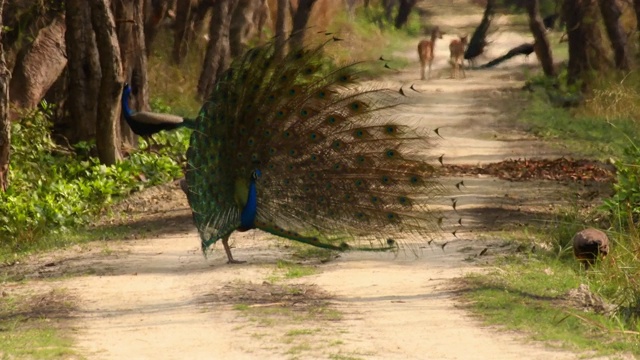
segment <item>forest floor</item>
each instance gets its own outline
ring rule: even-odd
[[[459,175],[454,172],[444,180],[451,187],[462,179],[465,185],[457,194],[457,215],[452,210],[448,217],[465,219],[457,234],[445,234],[417,253],[347,253],[336,256],[295,246],[255,231],[233,234],[234,257],[248,262],[229,266],[219,243],[207,259],[202,256],[186,199],[176,183],[149,189],[120,204],[124,217],[105,221],[103,227],[125,224],[136,231],[127,239],[97,242],[39,256],[12,268],[30,281],[9,285],[5,292],[62,292],[75,304],[65,325],[71,330],[79,356],[93,359],[465,359],[574,359],[580,355],[529,342],[525,335],[486,326],[465,311],[459,295],[464,290],[456,279],[482,270],[498,254],[516,250],[504,233],[525,225],[538,226],[577,193],[593,191],[562,182],[538,180],[515,182],[488,175]],[[493,69],[468,71],[465,79],[449,79],[448,44],[457,29],[479,22],[479,14],[454,17],[435,16],[432,20],[449,34],[437,43],[433,79],[421,82],[414,47],[393,56],[406,56],[412,65],[386,79],[390,86],[409,88],[412,84],[419,92],[408,92],[411,104],[406,114],[408,120],[419,116],[426,129],[440,128],[442,139],[435,158],[444,152],[445,164],[488,164],[516,158],[557,158],[566,154],[558,147],[550,147],[517,129],[509,122],[517,103],[505,107],[524,84],[524,68],[538,66],[535,57],[513,59]],[[530,39],[526,35],[506,30],[494,36],[487,58],[493,58]],[[136,239],[141,232],[148,238]]]

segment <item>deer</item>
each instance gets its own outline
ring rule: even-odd
[[[467,35],[451,41],[449,46],[450,52],[450,62],[452,66],[452,78],[458,78],[459,76],[460,69],[462,69],[463,78],[466,78],[464,67],[464,58],[465,48],[468,42],[468,35]]]
[[[421,80],[425,80],[425,71],[428,64],[428,78],[430,79],[431,68],[434,58],[434,51],[436,39],[442,39],[442,34],[438,26],[432,29],[430,40],[424,40],[420,41],[417,48],[419,56],[421,67]]]

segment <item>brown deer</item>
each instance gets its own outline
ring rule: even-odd
[[[437,25],[432,31],[430,40],[424,40],[420,41],[417,47],[421,66],[421,80],[425,80],[425,71],[428,64],[428,78],[430,78],[431,69],[434,58],[434,51],[436,39],[442,39],[442,33]]]
[[[464,67],[464,54],[466,46],[468,42],[468,35],[467,35],[451,41],[449,46],[450,52],[450,62],[452,66],[452,78],[458,78],[459,76],[460,69],[462,69],[463,78],[466,78]]]

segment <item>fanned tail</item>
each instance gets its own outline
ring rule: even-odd
[[[337,39],[331,38],[319,45],[291,51],[280,63],[274,59],[274,42],[249,50],[244,56],[233,62],[229,70],[222,75],[215,89],[203,106],[192,134],[188,157],[187,181],[190,189],[188,196],[205,248],[239,227],[241,213],[246,204],[250,178],[257,169],[262,174],[255,182],[257,193],[257,209],[254,227],[278,236],[319,247],[336,250],[393,250],[404,240],[431,236],[438,231],[438,219],[443,218],[428,205],[444,192],[429,161],[433,159],[428,153],[435,147],[431,137],[415,130],[413,125],[398,119],[402,114],[397,110],[404,98],[402,92],[358,83],[359,63],[338,66],[328,63],[323,50]]]

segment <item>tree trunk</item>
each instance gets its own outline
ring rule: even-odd
[[[95,36],[91,23],[91,10],[88,0],[66,0],[66,22],[67,30],[65,35],[68,60],[69,84],[69,98],[73,100],[68,102],[68,106],[74,134],[69,140],[73,143],[80,141],[88,141],[94,139],[96,134],[97,113],[96,109],[101,76],[101,72]]]
[[[135,62],[132,74],[131,84],[137,89],[134,94],[136,109],[143,110],[149,110],[149,95],[147,69],[147,54],[145,32],[143,26],[145,14],[144,11],[144,0],[135,0],[134,3],[133,14],[135,23],[133,28],[134,40],[134,46],[136,50]]]
[[[152,44],[156,37],[163,20],[165,19],[169,6],[169,0],[146,0],[144,3],[144,10],[143,14],[146,14],[144,21],[144,31],[145,45],[147,56],[149,55]]]
[[[174,26],[174,42],[172,56],[174,63],[180,64],[186,55],[188,42],[190,35],[190,27],[193,7],[192,0],[178,0],[176,7],[176,18]]]
[[[209,42],[198,84],[198,95],[203,99],[207,97],[212,91],[220,74],[227,69],[230,63],[229,32],[231,16],[239,0],[215,0],[214,5],[213,12],[217,16],[212,16],[210,26]]]
[[[57,80],[67,64],[64,36],[66,27],[64,17],[61,15],[48,26],[39,31],[34,41],[19,52],[10,83],[11,103],[17,108],[31,109],[37,106],[53,83]],[[12,119],[18,114],[11,115]]]
[[[308,26],[308,22],[314,3],[315,5],[316,0],[299,0],[297,9],[293,18],[293,22],[291,36],[290,49],[298,49],[303,47],[304,43],[305,31]]]
[[[244,52],[247,45],[247,42],[252,33],[255,31],[253,21],[253,15],[258,9],[260,5],[260,0],[239,0],[239,1],[233,12],[231,17],[229,37],[230,51],[232,58],[238,57]]]
[[[382,0],[383,5],[384,9],[385,17],[390,23],[393,19],[393,9],[395,8],[397,0]]]
[[[611,42],[614,52],[616,68],[623,70],[629,70],[630,66],[629,55],[627,47],[627,36],[621,24],[620,19],[622,13],[616,0],[599,0],[599,4],[608,36]]]
[[[120,57],[122,61],[122,67],[125,81],[131,84],[133,97],[132,106],[140,111],[148,110],[147,67],[144,33],[144,27],[143,0],[115,0],[115,13],[118,20],[116,24],[120,49]],[[119,127],[123,142],[130,147],[137,147],[137,137],[127,124],[123,117],[120,117]]]
[[[283,59],[286,52],[286,26],[286,9],[288,0],[278,0],[277,5],[277,10],[275,28],[276,37],[275,40],[275,58],[279,61]]]
[[[111,8],[115,18],[119,20],[115,23],[116,28],[122,66],[122,71],[125,81],[130,83],[132,74],[135,66],[135,60],[137,56],[138,50],[135,45],[134,31],[135,21],[133,14],[134,3],[140,0],[112,0]],[[135,135],[127,124],[125,120],[120,116],[116,126],[116,130],[120,135],[122,142],[128,148],[134,148],[137,144],[137,140]]]
[[[9,117],[9,84],[11,75],[6,66],[6,64],[2,42],[0,41],[0,191],[6,191],[8,184],[10,153],[11,123]],[[3,26],[2,17],[5,0],[0,0],[0,40],[2,39],[2,32]]]
[[[120,51],[116,31],[115,22],[107,0],[91,0],[91,18],[96,37],[102,74],[98,102],[97,133],[96,142],[99,158],[102,163],[108,165],[114,164],[122,158],[119,149],[120,143],[116,129],[120,113],[119,108],[121,93],[123,85],[122,65],[120,57]]]
[[[599,12],[595,0],[565,0],[562,9],[562,15],[565,21],[567,30],[569,47],[568,84],[574,84],[582,80],[582,91],[589,91],[593,78],[592,73],[604,69],[607,65],[608,60],[602,47],[602,36],[598,27],[599,19]]]
[[[253,23],[256,24],[256,30],[258,34],[258,43],[261,44],[263,43],[264,30],[264,26],[271,21],[269,4],[267,0],[259,0],[260,5],[256,11],[253,16]]]
[[[554,77],[556,76],[550,44],[546,36],[546,31],[539,10],[539,0],[529,0],[527,3],[527,10],[529,18],[529,26],[535,40],[534,48],[546,76],[550,77]]]
[[[399,6],[398,13],[395,20],[395,25],[396,29],[402,28],[407,22],[410,14],[413,8],[417,2],[417,0],[400,0]]]

